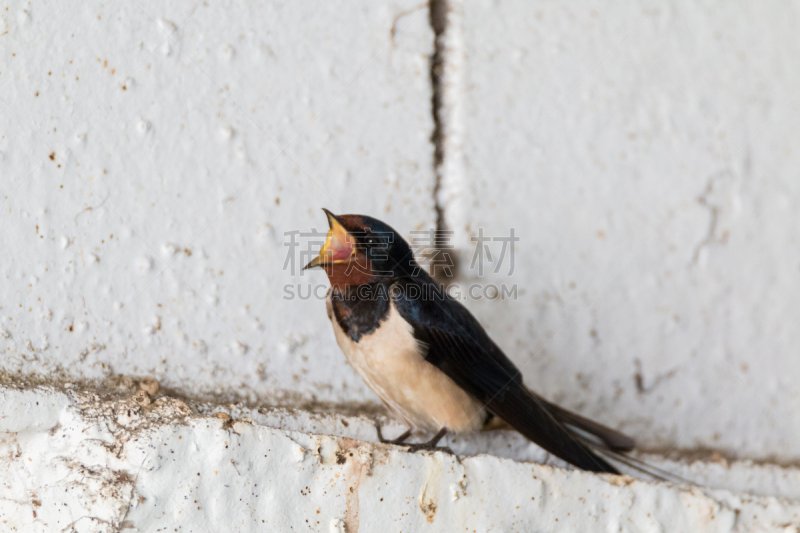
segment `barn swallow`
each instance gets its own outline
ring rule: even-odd
[[[402,444],[414,429],[436,434],[429,442],[408,446],[411,451],[434,448],[447,432],[461,433],[508,425],[550,453],[579,468],[592,472],[620,473],[605,457],[610,457],[635,468],[638,460],[622,455],[635,447],[632,438],[553,404],[527,388],[519,371],[467,309],[447,294],[417,263],[407,242],[392,228],[379,220],[363,215],[336,215],[325,209],[330,228],[321,251],[303,270],[320,266],[326,272],[331,285],[325,305],[339,345],[352,367],[395,416],[407,424],[410,430],[390,442],[378,431],[380,441]]]

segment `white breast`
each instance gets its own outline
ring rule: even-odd
[[[401,317],[392,301],[388,318],[371,334],[361,336],[358,342],[354,342],[339,326],[332,311],[330,294],[327,303],[328,316],[331,320],[338,343],[353,368],[394,414],[411,426],[426,431],[437,431],[443,427],[455,432],[479,430],[485,421],[485,411],[481,403],[458,386],[445,374],[433,365],[424,360],[424,347],[413,338],[412,327]]]

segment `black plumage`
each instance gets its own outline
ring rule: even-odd
[[[578,467],[588,471],[618,473],[617,469],[574,437],[549,409],[550,405],[524,387],[521,373],[487,334],[483,328],[467,309],[444,292],[423,270],[417,276],[400,278],[395,283],[404,289],[396,292],[394,299],[401,316],[412,325],[414,336],[426,346],[425,359],[446,374],[461,387],[483,402],[489,412],[498,417],[547,451]],[[413,285],[425,287],[418,291],[434,294],[433,298],[410,299],[405,296]]]

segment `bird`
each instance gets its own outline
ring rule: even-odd
[[[331,286],[326,297],[326,309],[338,344],[351,366],[394,416],[410,428],[396,439],[385,439],[378,424],[376,428],[381,442],[408,446],[409,451],[450,449],[436,446],[447,433],[460,434],[495,428],[512,428],[551,454],[582,470],[599,473],[620,474],[609,458],[663,480],[666,473],[626,454],[636,446],[633,438],[554,404],[526,387],[520,372],[466,307],[449,295],[417,262],[409,244],[390,225],[369,216],[352,214],[336,215],[324,208],[330,228],[320,252],[303,269],[321,268],[326,272]],[[414,431],[435,434],[429,441],[416,444],[404,444]]]

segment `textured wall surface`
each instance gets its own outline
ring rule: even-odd
[[[304,7],[295,2],[191,2],[14,4],[1,14],[6,28],[0,55],[2,181],[0,185],[0,249],[8,251],[0,264],[0,345],[6,355],[0,365],[11,372],[102,378],[111,374],[148,375],[187,393],[235,393],[251,400],[287,396],[325,400],[374,398],[342,361],[321,302],[285,298],[287,284],[295,295],[327,282],[319,271],[300,276],[301,254],[314,239],[298,238],[299,247],[291,250],[285,231],[328,230],[322,206],[337,212],[368,212],[391,217],[402,232],[434,225],[429,58],[434,45],[426,8],[413,3],[333,2]]]
[[[449,125],[443,202],[463,255],[462,282],[478,281],[469,235],[507,235],[513,227],[518,237],[513,274],[507,260],[496,275],[492,264],[481,281],[518,286],[519,299],[472,301],[472,309],[522,369],[529,385],[553,399],[626,430],[653,447],[712,448],[746,456],[796,461],[800,456],[800,425],[793,422],[800,407],[799,357],[800,227],[795,221],[799,204],[800,72],[795,66],[800,49],[800,3],[769,2],[749,5],[671,0],[624,3],[456,2],[450,16],[446,97]]]
[[[0,15],[0,531],[299,530],[342,532],[468,528],[477,531],[800,531],[800,441],[799,328],[798,186],[800,3],[663,2],[603,3],[449,1],[445,29],[437,41],[425,3],[346,0],[325,3],[212,1],[6,3]],[[522,370],[529,385],[549,398],[634,435],[645,449],[638,457],[698,484],[692,488],[573,472],[518,435],[506,431],[446,438],[463,460],[370,444],[383,407],[345,363],[324,313],[325,275],[298,271],[322,241],[302,236],[292,249],[286,232],[328,229],[320,208],[377,215],[408,236],[442,221],[453,231],[459,295]],[[505,237],[514,229],[513,258],[492,240],[480,276],[470,236]],[[516,296],[475,298],[489,285],[516,289]],[[404,430],[399,423],[384,420],[391,436]],[[444,63],[441,79],[431,67],[435,57]]]

